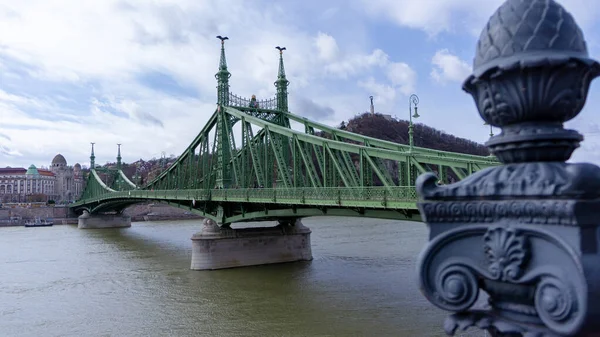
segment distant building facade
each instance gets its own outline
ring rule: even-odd
[[[59,203],[72,201],[78,198],[82,192],[84,187],[84,181],[80,164],[76,164],[72,167],[67,165],[66,159],[60,153],[53,158],[49,169],[39,169],[32,165],[28,169],[22,168],[0,168],[0,201],[5,203],[12,202],[20,202],[43,201],[53,200]]]
[[[81,166],[78,162],[72,167],[68,166],[65,157],[58,153],[52,160],[50,168],[55,177],[55,194],[58,200],[55,201],[68,201],[75,200],[83,190],[83,179],[81,173]]]

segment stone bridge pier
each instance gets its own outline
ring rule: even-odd
[[[298,261],[307,261],[312,260],[311,242],[310,240],[311,230],[303,225],[299,218],[292,221],[280,221],[276,227],[268,227],[233,229],[226,226],[219,227],[215,221],[207,218],[203,223],[203,230],[192,237],[192,249],[191,270],[212,270],[228,268]]]
[[[472,95],[481,116],[487,123],[502,129],[500,134],[491,138],[486,144],[504,165],[480,171],[455,184],[439,186],[435,176],[429,173],[416,179],[420,213],[430,229],[430,240],[420,256],[418,271],[420,288],[427,299],[438,307],[451,313],[443,327],[450,336],[471,326],[486,329],[495,337],[519,337],[600,336],[600,166],[584,163],[566,163],[584,137],[576,131],[563,128],[563,123],[576,117],[584,106],[591,81],[600,75],[600,64],[589,57],[583,34],[571,15],[554,0],[507,0],[492,16],[480,36],[471,74],[462,87]],[[488,294],[488,303],[480,308],[478,298],[483,293]]]
[[[120,213],[112,214],[91,214],[87,211],[84,211],[82,215],[78,217],[78,229],[89,229],[112,228],[124,228],[131,227],[131,217]]]

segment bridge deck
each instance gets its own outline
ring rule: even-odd
[[[375,209],[386,209],[390,208],[403,209],[417,209],[416,204],[417,199],[415,186],[378,187],[348,188],[344,187],[334,188],[262,188],[240,189],[217,189],[155,190],[136,190],[113,192],[79,201],[70,207],[75,207],[91,203],[122,199],[173,200],[185,200],[199,202],[207,201],[270,204],[325,206],[360,207]]]

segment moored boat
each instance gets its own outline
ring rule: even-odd
[[[35,218],[32,220],[28,220],[26,221],[24,226],[27,227],[46,227],[53,226],[53,222],[52,219],[45,219]]]

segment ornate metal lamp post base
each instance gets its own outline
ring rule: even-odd
[[[497,337],[559,337],[561,336],[550,332],[545,328],[539,325],[533,324],[521,323],[505,319],[488,311],[477,311],[473,310],[465,313],[454,314],[447,318],[444,324],[444,329],[448,335],[454,335],[457,330],[465,330],[471,327],[476,327],[488,331],[492,336]]]
[[[494,336],[600,336],[600,219],[600,168],[591,164],[565,164],[584,137],[575,131],[563,129],[563,123],[575,117],[584,106],[590,82],[600,74],[600,64],[589,58],[583,35],[570,14],[553,0],[507,0],[494,14],[481,35],[474,63],[474,74],[466,80],[463,88],[473,96],[482,118],[491,125],[501,128],[502,132],[488,141],[487,146],[505,165],[480,171],[455,184],[438,186],[432,173],[421,175],[416,181],[421,215],[431,228],[430,240],[419,260],[419,281],[423,294],[436,306],[455,313],[446,320],[445,329],[449,335],[474,325],[487,330]],[[473,308],[481,292],[489,294],[489,308]]]

